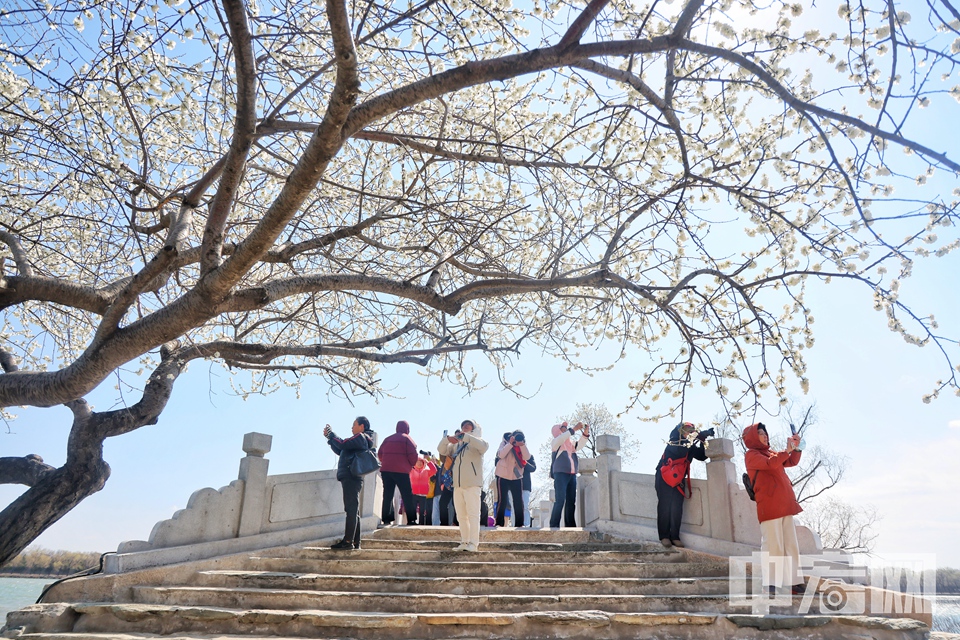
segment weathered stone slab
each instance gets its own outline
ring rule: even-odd
[[[725,617],[739,627],[754,628],[762,630],[812,628],[828,625],[833,619],[829,616],[790,616],[768,615],[763,616],[757,615],[728,615]]]
[[[556,611],[552,612],[545,612],[527,613],[523,615],[527,620],[543,624],[556,624],[573,625],[591,627],[602,627],[609,626],[611,619],[611,614],[598,611]]]
[[[28,628],[32,631],[43,632],[58,632],[71,630],[77,618],[76,610],[71,605],[62,603],[43,603],[30,605],[19,610],[8,613],[6,626],[10,629],[19,628]]]
[[[610,616],[611,621],[624,624],[643,626],[684,625],[700,626],[713,624],[717,620],[718,615],[686,614],[629,613],[617,613]]]
[[[485,613],[460,613],[456,614],[420,614],[417,616],[420,621],[426,624],[433,625],[485,625],[502,626],[514,624],[516,616],[512,615]]]
[[[836,616],[835,618],[838,623],[849,626],[856,626],[873,629],[886,629],[900,631],[904,631],[925,630],[929,628],[925,623],[918,620],[907,618],[886,618],[870,616]]]

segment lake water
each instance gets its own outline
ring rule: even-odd
[[[6,620],[6,614],[10,611],[15,610],[35,602],[46,584],[53,582],[54,578],[12,578],[0,577],[0,627]],[[933,630],[954,633],[960,633],[960,596],[938,596],[935,610]]]
[[[18,609],[29,604],[33,604],[39,596],[45,586],[55,580],[51,578],[16,578],[0,577],[0,627],[6,622],[6,614],[10,611]]]

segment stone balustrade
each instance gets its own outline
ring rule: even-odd
[[[114,573],[310,541],[333,539],[342,535],[343,517],[342,496],[335,469],[268,476],[269,462],[265,456],[271,449],[272,436],[260,433],[245,434],[238,479],[218,490],[207,488],[195,492],[181,511],[155,525],[147,541],[123,541],[116,552],[105,559],[105,571]],[[732,440],[714,439],[707,441],[707,480],[693,479],[691,496],[685,506],[681,532],[688,547],[720,555],[745,555],[759,548],[760,535],[755,506],[737,481]],[[621,471],[618,436],[602,435],[596,438],[598,457],[581,459],[577,501],[577,521],[581,527],[628,539],[657,541],[655,475]],[[368,477],[361,498],[362,528],[370,532],[376,525],[382,487],[378,476]],[[820,553],[819,538],[803,526],[798,529],[802,554]],[[553,502],[543,501],[533,514],[540,527],[548,526]]]
[[[720,555],[748,555],[760,546],[760,531],[755,505],[740,484],[733,458],[735,450],[733,440],[717,438],[707,441],[706,479],[693,479],[691,495],[684,507],[681,532],[687,547]],[[596,440],[598,458],[581,459],[578,486],[577,521],[579,526],[632,539],[657,540],[657,497],[654,483],[655,475],[621,471],[620,438],[614,435],[599,435]],[[818,536],[806,527],[799,526],[798,535],[802,554],[820,553],[822,549]],[[540,508],[541,513],[549,514],[553,502],[545,501]]]
[[[155,525],[147,541],[128,541],[120,544],[117,553],[105,558],[105,571],[115,573],[148,567],[209,558],[222,555],[342,536],[344,515],[341,492],[335,469],[268,476],[269,460],[265,457],[272,445],[272,436],[256,432],[244,435],[243,448],[246,456],[241,459],[238,479],[218,490],[207,488],[194,492],[185,508]],[[364,530],[375,528],[374,505],[379,502],[381,483],[367,481],[361,495],[361,514]]]

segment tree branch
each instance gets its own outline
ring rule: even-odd
[[[33,269],[26,253],[23,249],[18,237],[14,234],[6,231],[0,230],[0,241],[7,245],[11,252],[19,275],[29,277],[33,275]],[[2,277],[3,273],[0,273],[0,277]]]
[[[6,373],[12,373],[18,371],[19,368],[15,358],[11,353],[2,347],[0,347],[0,368]]]
[[[574,21],[561,39],[557,46],[558,49],[564,50],[579,43],[588,26],[593,23],[597,16],[604,7],[609,4],[609,0],[590,0],[589,4]]]
[[[222,0],[230,31],[229,36],[234,49],[235,75],[237,81],[236,114],[230,148],[223,162],[220,183],[209,209],[208,218],[203,234],[201,254],[201,274],[207,274],[219,265],[225,225],[234,204],[241,180],[245,163],[254,139],[256,128],[256,109],[257,87],[256,64],[253,53],[252,38],[248,28],[245,4],[242,0]]]
[[[32,454],[22,457],[0,457],[0,484],[20,484],[28,486],[33,486],[49,473],[56,469],[52,466],[45,464],[40,456]]]
[[[340,149],[345,139],[344,124],[356,101],[360,88],[356,54],[344,0],[328,0],[327,9],[337,62],[337,78],[324,119],[318,127],[280,192],[256,226],[238,246],[234,254],[221,265],[214,278],[208,278],[204,285],[207,290],[222,295],[240,279],[270,247],[293,216],[300,209],[309,193],[314,189],[330,161]]]
[[[815,114],[823,118],[848,124],[877,137],[896,144],[938,161],[955,172],[960,173],[960,163],[950,160],[945,153],[940,153],[900,135],[888,132],[857,118],[825,109],[799,99],[757,63],[736,52],[721,48],[701,44],[685,39],[678,45],[683,49],[724,59],[748,70],[789,106],[799,113]]]

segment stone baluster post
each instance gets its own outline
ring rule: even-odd
[[[272,442],[272,436],[267,434],[252,432],[244,435],[242,450],[248,455],[241,459],[238,478],[244,482],[238,537],[260,534],[263,518],[267,475],[269,462],[264,456],[271,450]]]
[[[621,457],[619,456],[620,442],[619,436],[608,434],[603,434],[596,437],[596,447],[598,455],[597,462],[597,469],[599,485],[599,520],[614,521],[612,493],[616,488],[614,484],[613,472],[621,472]]]
[[[712,538],[734,541],[734,520],[730,485],[737,485],[735,465],[732,461],[734,453],[734,444],[732,440],[724,438],[716,438],[706,441],[706,451],[709,461],[706,465],[710,529]]]
[[[580,458],[579,463],[579,475],[577,485],[577,501],[576,518],[578,526],[587,527],[597,519],[597,504],[589,500],[590,490],[598,481],[597,476],[597,458]]]
[[[552,511],[555,500],[555,492],[552,488],[548,493],[548,499],[540,501],[540,509],[541,517],[539,525],[539,528],[544,529],[549,528]],[[548,477],[547,481],[552,486],[554,480]]]
[[[379,506],[380,502],[377,498],[377,494],[382,495],[382,483],[379,472],[365,476],[360,498],[359,515],[362,518],[368,518],[379,514]],[[375,433],[374,438],[374,448],[379,448],[379,434]]]

